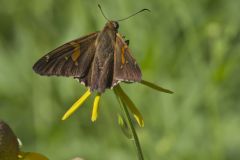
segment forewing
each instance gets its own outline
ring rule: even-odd
[[[44,56],[35,63],[33,67],[33,70],[37,73],[41,75],[45,75],[50,76],[54,75],[59,76],[63,76],[84,77],[87,73],[90,67],[93,58],[95,53],[95,49],[94,44],[98,35],[99,31],[94,33],[90,34],[81,38],[71,41],[57,48]]]
[[[122,81],[127,82],[137,82],[141,81],[141,72],[140,68],[137,63],[135,59],[131,56],[128,46],[124,40],[120,35],[121,34],[117,34],[115,47],[114,54],[114,67],[113,82],[113,86]]]

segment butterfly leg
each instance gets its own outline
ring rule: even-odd
[[[129,47],[129,40],[125,40],[125,42]],[[127,38],[125,37],[127,36],[122,36],[123,39]]]
[[[125,43],[129,46],[130,41],[129,40],[125,40]]]

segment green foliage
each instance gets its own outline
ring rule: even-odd
[[[124,84],[123,88],[133,100],[143,115],[145,122],[145,127],[138,130],[140,142],[146,159],[160,159],[175,160],[179,159],[212,160],[220,160],[224,159],[235,160],[239,159],[240,137],[240,107],[240,65],[240,20],[239,16],[240,0],[203,0],[199,1],[181,0],[158,0],[140,1],[118,0],[114,1],[106,0],[101,2],[102,7],[109,19],[119,19],[143,8],[151,9],[151,13],[143,13],[120,23],[120,32],[130,40],[130,46],[132,53],[136,58],[142,69],[144,79],[151,81],[174,91],[173,95],[156,92],[139,84]],[[66,121],[62,122],[61,117],[65,112],[85,90],[78,82],[70,78],[48,77],[42,77],[32,72],[32,66],[36,60],[49,51],[66,42],[102,28],[106,22],[97,7],[97,1],[81,0],[29,0],[19,1],[0,0],[0,118],[8,123],[23,142],[23,150],[40,152],[53,160],[57,159],[64,160],[79,156],[87,159],[110,160],[129,160],[136,159],[135,149],[122,133],[118,125],[117,113],[120,112],[120,107],[112,91],[108,91],[102,96],[98,119],[94,124],[90,120],[92,100],[88,100],[75,114]]]

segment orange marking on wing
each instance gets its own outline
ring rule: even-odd
[[[70,44],[74,47],[73,53],[72,53],[71,57],[74,62],[76,62],[80,55],[80,45],[79,44],[75,42],[71,42]]]
[[[116,63],[116,55],[117,57],[116,52],[117,43],[115,43],[114,50],[114,63]]]
[[[125,47],[122,47],[121,50],[121,61],[123,65],[125,63],[125,59],[124,55],[125,51]]]

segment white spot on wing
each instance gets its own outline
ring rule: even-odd
[[[46,58],[46,62],[48,62],[50,57],[51,56],[47,55],[44,57]]]
[[[75,79],[81,84],[85,86],[86,86],[85,82],[81,80],[77,77],[74,77],[74,79]]]
[[[122,81],[120,80],[119,80],[113,84],[110,89],[112,89],[118,84]]]
[[[132,83],[137,82],[137,81],[125,79],[118,79],[118,81],[113,84],[110,89],[112,89],[121,82],[127,82]]]

